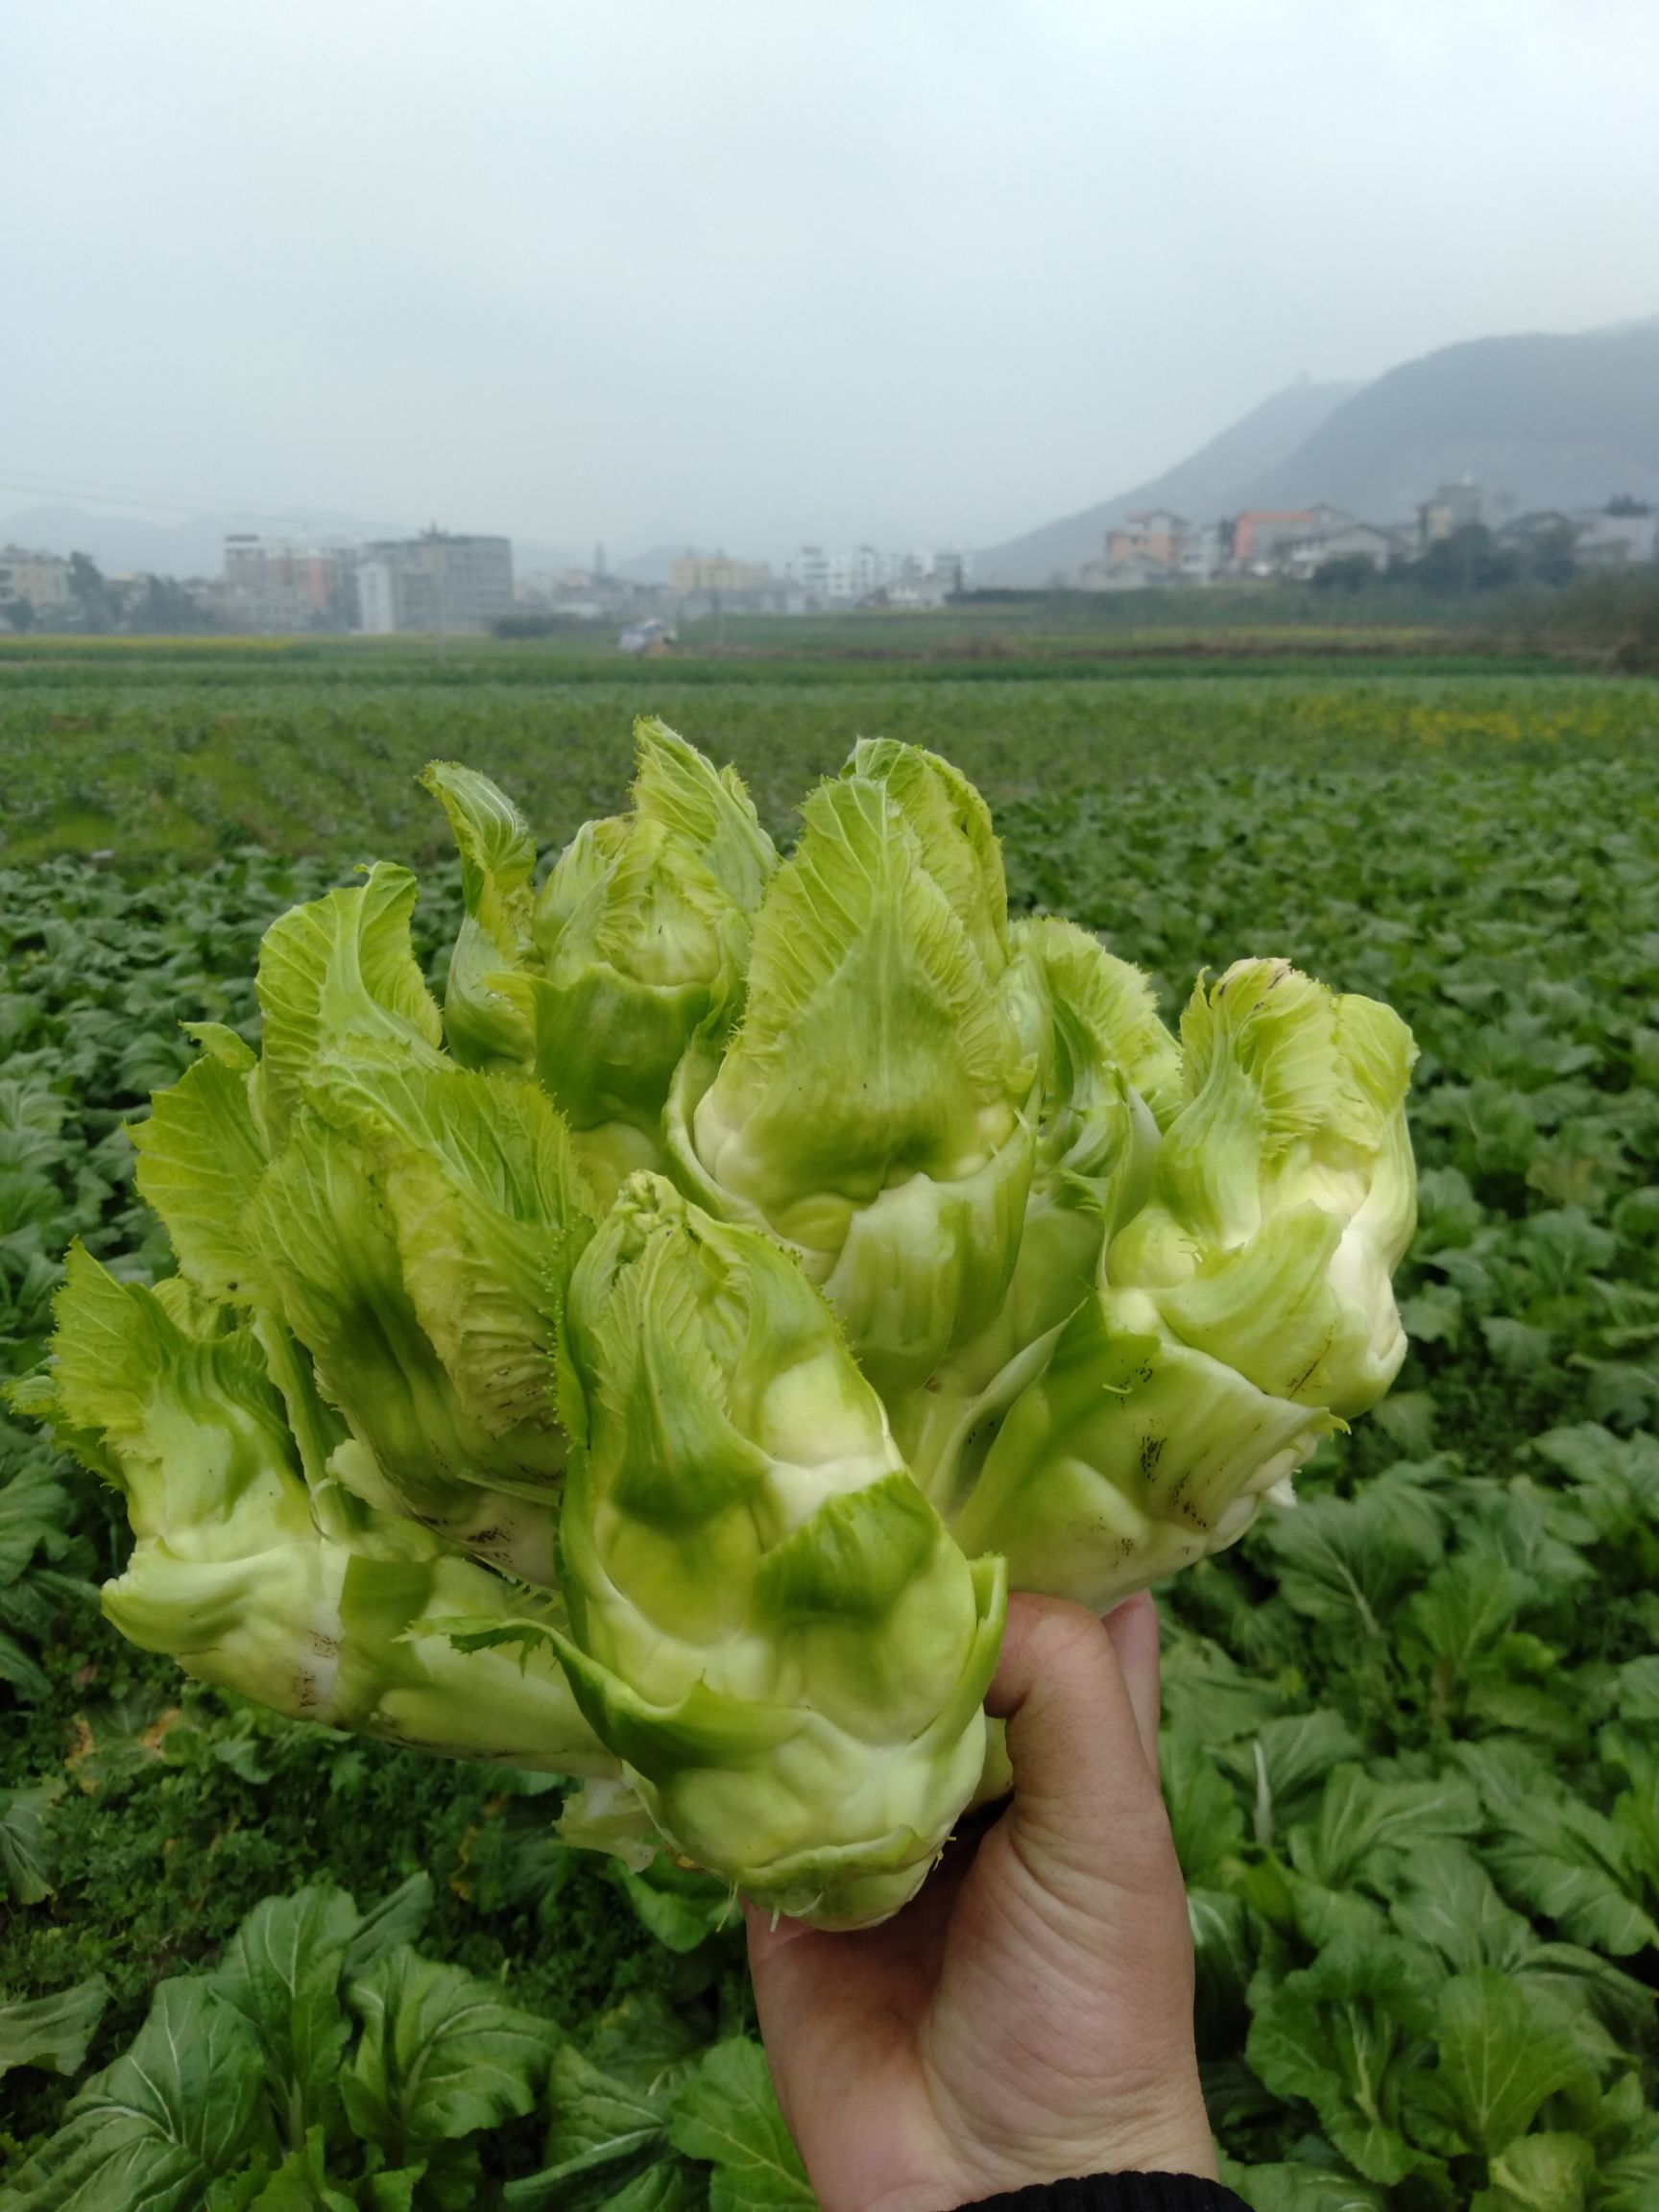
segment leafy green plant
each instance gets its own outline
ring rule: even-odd
[[[51,1637],[64,1607],[86,1605],[96,1595],[84,1571],[91,1565],[91,1547],[74,1531],[75,1499],[65,1480],[62,1460],[40,1441],[0,1418],[0,1677],[20,1696],[33,1699],[46,1694],[47,1682],[33,1650]]]
[[[244,1921],[211,1972],[163,1980],[133,2044],[77,2090],[59,2131],[37,2147],[0,2189],[2,2212],[116,2201],[181,2212],[200,2206],[259,2206],[263,2212],[463,2212],[487,2200],[527,2207],[599,2201],[648,2179],[651,2202],[726,2207],[813,2202],[778,2114],[759,2050],[739,2036],[709,2044],[666,2004],[638,2003],[600,2023],[584,2055],[550,2021],[509,2003],[499,1987],[415,1949],[433,1899],[429,1877],[418,1874],[366,1914],[341,1889],[320,1887],[264,1899]],[[96,1981],[52,1998],[0,2008],[0,2064],[77,2068],[104,1999]],[[553,2112],[544,2169],[505,2184],[486,2177],[483,2141],[535,2112],[548,2094]]]
[[[1491,1969],[1560,1994],[1603,2068],[1600,2117],[1554,2098],[1495,2156],[1419,2146],[1483,2212],[1646,2211],[1655,2193],[1647,2115],[1659,2101],[1651,1942],[1612,1950],[1659,1913],[1652,1879],[1659,1619],[1647,1557],[1659,1234],[1659,838],[1650,757],[1659,693],[1642,682],[1321,673],[1152,681],[988,661],[973,682],[951,668],[653,667],[642,675],[494,658],[440,685],[414,663],[348,666],[310,657],[9,668],[1,717],[11,760],[0,922],[0,1035],[9,1077],[62,1097],[39,1278],[8,1357],[36,1358],[60,1255],[75,1233],[129,1281],[166,1270],[165,1242],[133,1193],[124,1121],[142,1116],[141,1060],[182,1068],[178,1021],[220,1021],[256,1044],[253,962],[269,921],[371,850],[422,864],[415,950],[440,998],[462,899],[412,776],[432,754],[465,754],[518,792],[550,838],[603,808],[624,769],[627,716],[648,706],[731,748],[775,838],[805,779],[833,766],[849,726],[950,750],[997,807],[1013,912],[1064,911],[1154,975],[1168,1019],[1176,981],[1238,950],[1286,950],[1304,968],[1399,1008],[1423,1046],[1410,1105],[1424,1221],[1400,1285],[1414,1346],[1393,1394],[1303,1474],[1304,1506],[1165,1591],[1167,1780],[1198,1932],[1200,2027],[1213,2118],[1243,2195],[1262,2212],[1420,2212],[1450,2185],[1430,2167],[1386,2187],[1358,2175],[1303,2093],[1270,2090],[1244,2056],[1254,2010],[1338,1939],[1337,1915],[1420,1947],[1445,1980]],[[724,1899],[560,1850],[542,1783],[302,1729],[170,1677],[71,1599],[44,1637],[14,1635],[49,1686],[27,1703],[0,1684],[0,1869],[27,1869],[0,1921],[0,1987],[32,2004],[103,1977],[110,1993],[91,2056],[102,2064],[137,2031],[156,1971],[197,1972],[264,1893],[328,1880],[374,1897],[421,1868],[435,1881],[431,1948],[591,2043],[601,2014],[663,1996],[706,2009],[698,2034],[741,2028],[741,1981]],[[99,1484],[52,1461],[88,1576],[117,1575],[130,1541]],[[1422,1820],[1332,1892],[1322,1882],[1395,1790],[1450,1776],[1474,1790],[1410,1797]],[[72,2080],[30,2064],[5,2080],[11,2155],[56,2126]],[[337,773],[365,735],[385,743],[389,764],[349,791]],[[500,2133],[486,2163],[527,2176],[541,2149]],[[114,844],[121,872],[19,855]],[[220,837],[328,854],[295,866],[261,849],[209,860]],[[149,803],[154,765],[175,758],[179,795]],[[64,812],[71,772],[97,814]]]
[[[868,739],[805,801],[800,847],[781,865],[742,786],[659,722],[641,721],[632,812],[582,830],[532,902],[529,829],[485,778],[445,762],[427,771],[460,838],[465,912],[440,1014],[410,942],[416,878],[390,864],[279,917],[259,949],[260,1053],[223,1022],[192,1025],[203,1053],[135,1132],[139,1188],[167,1224],[180,1277],[127,1286],[72,1245],[46,1373],[12,1393],[125,1496],[137,1545],[103,1607],[133,1643],[288,1714],[430,1748],[594,1778],[565,1835],[643,1855],[660,1841],[771,1907],[829,1926],[874,1925],[913,1896],[979,1784],[1007,1583],[1103,1605],[1238,1538],[1330,1431],[1383,1395],[1407,1350],[1390,1286],[1415,1216],[1404,1099],[1415,1047],[1397,1015],[1268,960],[1237,962],[1165,1032],[1146,978],[1061,924],[1009,926],[1002,860],[983,799],[954,767],[922,749]],[[630,1791],[639,1806],[633,1837],[613,1817]]]

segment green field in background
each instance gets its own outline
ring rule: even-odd
[[[462,757],[513,790],[544,836],[562,840],[585,818],[613,809],[627,780],[633,717],[654,712],[746,774],[768,823],[783,835],[805,777],[834,770],[856,735],[886,734],[948,751],[998,804],[1040,790],[1072,790],[1193,765],[1366,758],[1382,762],[1521,749],[1538,757],[1643,744],[1659,725],[1659,685],[1523,669],[1512,663],[1463,670],[1408,659],[1385,672],[1306,657],[1269,668],[1215,663],[1066,671],[1037,659],[873,662],[851,657],[791,662],[685,657],[631,662],[556,641],[520,645],[457,640],[440,660],[430,640],[37,640],[0,649],[0,863],[64,852],[106,853],[128,871],[172,856],[201,859],[253,842],[278,852],[421,858],[442,849],[442,819],[412,780],[432,757]]]
[[[563,642],[433,649],[430,641],[33,641],[0,660],[0,1376],[40,1357],[60,1254],[72,1234],[133,1280],[169,1266],[121,1130],[192,1057],[180,1023],[212,1019],[257,1036],[252,976],[261,931],[283,906],[379,854],[420,866],[419,950],[440,991],[460,901],[443,816],[413,779],[437,755],[493,774],[525,806],[545,854],[582,821],[624,803],[635,714],[657,711],[744,775],[780,837],[810,776],[835,769],[857,734],[907,737],[949,754],[985,788],[1002,837],[1012,906],[1065,911],[1149,971],[1172,1018],[1198,969],[1271,952],[1398,1007],[1422,1047],[1409,1112],[1422,1178],[1422,1227],[1397,1286],[1413,1348],[1395,1392],[1298,1479],[1304,1503],[1166,1586],[1165,1783],[1197,1931],[1199,2040],[1212,2121],[1261,2212],[1505,2212],[1551,2199],[1490,2195],[1499,2159],[1594,2162],[1583,2212],[1643,2212],[1659,2199],[1659,682],[1410,662],[1391,673],[1319,660],[1218,673],[1061,672],[1040,661],[811,660],[799,661],[601,659]],[[749,2025],[740,1939],[695,1897],[655,1898],[550,1839],[543,1783],[323,1735],[181,1680],[114,1637],[84,1587],[117,1570],[127,1545],[118,1501],[13,1420],[0,1415],[0,1516],[27,1493],[49,1538],[0,1545],[0,2004],[104,1977],[108,2002],[81,2078],[128,2045],[162,1973],[204,1971],[259,1899],[331,1879],[370,1905],[420,1874],[435,1892],[425,1947],[557,2022],[584,2051],[650,2004],[703,2039]],[[75,2083],[34,2067],[8,2076],[0,2154],[58,2126]],[[483,2138],[481,2192],[544,2154],[541,2116]]]

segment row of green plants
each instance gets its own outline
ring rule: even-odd
[[[1555,689],[1508,701],[1518,733],[1390,744],[1359,691],[1275,743],[1268,705],[1213,757],[1148,725],[1092,738],[1078,710],[997,788],[1015,898],[1070,913],[1172,987],[1224,953],[1272,951],[1400,1008],[1423,1045],[1412,1106],[1423,1219],[1402,1286],[1414,1352],[1393,1396],[1302,1478],[1303,1503],[1166,1591],[1165,1782],[1192,1906],[1205,2087],[1232,2178],[1260,2211],[1637,2212],[1659,2199],[1659,828],[1648,725],[1585,687],[1581,743],[1548,731]],[[13,1706],[0,1759],[0,1869],[13,1901],[0,1936],[8,2211],[79,2202],[76,2160],[187,2014],[244,2088],[194,2135],[171,2102],[145,2136],[199,2157],[158,2203],[636,2205],[807,2201],[766,2095],[728,1901],[690,1873],[644,1882],[552,1842],[557,1785],[333,1741],[180,1683],[105,1630],[86,1593],[123,1555],[112,1503],[14,1420],[0,1436],[0,1695]],[[63,859],[0,877],[0,1342],[13,1374],[39,1358],[60,1252],[72,1235],[135,1279],[163,1264],[120,1127],[189,1057],[177,1022],[209,1018],[253,1037],[252,950],[272,914],[327,881],[328,863],[251,851],[137,883]],[[468,2049],[453,2011],[510,2055],[476,2062],[481,2104],[406,2098],[386,2053]],[[832,702],[780,701],[779,755],[830,766],[841,747]],[[600,750],[530,790],[549,833],[591,807]],[[435,976],[457,916],[453,879],[440,874],[418,920]],[[281,1947],[307,1960],[269,2001],[247,1994],[245,1960]],[[376,805],[400,805],[401,749],[367,772]],[[522,742],[510,726],[470,749],[488,765]]]
[[[178,857],[203,862],[254,842],[280,853],[432,861],[444,853],[443,830],[413,780],[433,756],[464,757],[517,795],[547,838],[560,841],[613,802],[631,770],[628,730],[642,710],[703,733],[714,751],[737,763],[769,828],[786,835],[803,777],[835,770],[853,735],[880,733],[929,746],[958,761],[1000,815],[1009,802],[1273,761],[1313,774],[1329,763],[1398,764],[1413,774],[1443,752],[1476,760],[1625,752],[1647,742],[1659,723],[1659,685],[1562,676],[1281,674],[1100,678],[1028,671],[1003,682],[991,662],[981,676],[840,662],[782,677],[766,662],[597,669],[578,684],[555,656],[513,665],[504,651],[455,667],[224,655],[186,673],[159,661],[138,669],[12,665],[0,668],[0,735],[12,770],[0,796],[0,865],[95,852],[131,876]]]

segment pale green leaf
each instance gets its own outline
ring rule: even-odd
[[[1281,2097],[1300,2097],[1311,2104],[1329,2138],[1363,2177],[1390,2187],[1429,2161],[1407,2130],[1433,2044],[1436,1975],[1429,1956],[1395,1938],[1332,1944],[1310,1968],[1290,1973],[1256,2010],[1247,2040],[1247,2059],[1262,2080]]]
[[[1160,1735],[1159,1755],[1164,1793],[1181,1866],[1188,1885],[1220,1884],[1227,1861],[1243,1846],[1244,1819],[1238,1796],[1202,1744],[1184,1733],[1166,1729]]]
[[[1490,1967],[1454,1977],[1440,1995],[1438,2077],[1458,2126],[1472,2145],[1492,2158],[1527,2130],[1545,2100],[1575,2080],[1594,2080],[1578,2043],[1546,1994]]]
[[[1336,1767],[1327,1782],[1314,1822],[1292,1830],[1288,1846],[1297,1868],[1334,1889],[1343,1889],[1361,1875],[1376,1873],[1375,1854],[1427,1839],[1472,1835],[1480,1825],[1480,1807],[1475,1791],[1462,1776],[1447,1772],[1431,1780],[1371,1776],[1355,1765]]]
[[[268,1896],[239,1925],[209,1982],[216,1994],[239,2012],[258,2037],[271,2093],[291,2145],[314,2126],[327,2126],[337,2107],[339,2072],[349,2031],[340,1998],[340,1982],[349,1945],[360,1920],[352,1900],[340,1889],[308,1887],[290,1896]]]
[[[670,2124],[671,2141],[687,2156],[712,2162],[715,2170],[710,2186],[710,2212],[810,2212],[817,2203],[777,2104],[764,2055],[757,2043],[735,2037],[716,2045],[675,2097]]]
[[[264,1020],[260,1078],[263,1103],[273,1141],[280,1142],[308,1082],[328,1058],[350,1058],[366,1046],[391,1047],[402,1060],[430,1065],[442,1045],[442,1022],[411,947],[410,922],[418,893],[416,878],[402,868],[379,862],[362,886],[337,890],[290,911],[270,927],[261,943],[257,988]]]
[[[1382,2190],[1356,2177],[1318,2167],[1297,2164],[1240,2165],[1230,2159],[1221,2160],[1221,2178],[1257,2212],[1388,2212],[1389,2200]]]
[[[1403,1935],[1436,1953],[1454,1974],[1490,1968],[1507,1972],[1518,1967],[1538,1942],[1530,1922],[1504,1903],[1476,1854],[1458,1840],[1440,1839],[1418,1842],[1405,1855],[1403,1890],[1390,1907],[1391,1919]]]
[[[1491,2163],[1491,2186],[1476,2197],[1471,2212],[1583,2212],[1587,2190],[1597,2175],[1595,2148],[1581,2137],[1568,2133],[1547,2132],[1521,2136]]]
[[[554,2025],[504,2003],[496,1986],[476,1981],[461,1968],[421,1959],[404,1943],[382,1956],[350,1990],[351,2003],[364,2021],[362,2038],[340,2085],[349,2117],[359,2135],[382,2145],[395,2164],[442,2140],[463,2136],[531,2111],[561,2034]]]
[[[21,1790],[0,1790],[0,1891],[17,1905],[36,1905],[52,1892],[48,1852],[47,1822],[51,1810],[63,1792],[63,1782],[55,1779]]]
[[[178,1979],[158,1984],[148,2019],[129,2051],[86,2083],[68,2105],[64,2126],[12,2176],[10,2212],[201,2212],[213,2183],[273,2148],[258,2043],[245,2021],[200,1979]]]
[[[31,2066],[71,2076],[80,2069],[107,2001],[108,1987],[102,1976],[35,1999],[0,2001],[0,2078],[15,2067]]]
[[[173,1088],[156,1094],[148,1118],[132,1126],[139,1192],[162,1218],[182,1272],[204,1295],[249,1303],[269,1295],[260,1265],[257,1239],[249,1234],[249,1209],[270,1155],[253,1115],[249,1074],[206,1052]]]

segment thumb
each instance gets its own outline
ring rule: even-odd
[[[1015,1779],[1009,1820],[1022,1855],[1036,1855],[1041,1871],[1108,1878],[1118,1887],[1162,1886],[1168,1880],[1169,1836],[1156,1776],[1156,1618],[1149,1600],[1132,1601],[1113,1614],[1111,1627],[1083,1608],[1063,1600],[1022,1594],[1010,1598],[1000,1660],[987,1701],[988,1711],[1007,1721],[1007,1749]]]
[[[1103,1623],[1114,1647],[1134,1716],[1142,1751],[1155,1777],[1158,1773],[1158,1738],[1160,1708],[1160,1639],[1156,1604],[1149,1591],[1142,1591],[1118,1603],[1105,1618]]]

